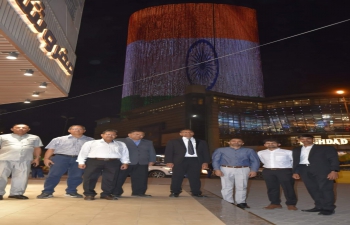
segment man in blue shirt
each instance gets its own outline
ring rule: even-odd
[[[152,141],[146,140],[142,138],[146,135],[143,131],[137,130],[133,130],[129,132],[129,133],[127,138],[120,138],[115,141],[120,141],[126,144],[129,152],[130,163],[127,169],[119,171],[118,177],[115,188],[114,193],[115,197],[120,197],[124,191],[122,187],[128,175],[130,175],[131,178],[132,196],[145,197],[151,197],[151,195],[145,194],[147,189],[148,175],[148,167],[153,165],[156,161],[156,155],[154,147]]]
[[[78,168],[78,164],[76,161],[82,146],[85,142],[90,141],[95,139],[83,135],[86,131],[84,126],[78,125],[73,125],[68,129],[69,135],[58,137],[53,139],[46,147],[47,150],[44,157],[44,164],[51,168],[44,184],[44,189],[41,194],[36,197],[39,199],[45,199],[53,197],[54,188],[57,186],[60,181],[60,178],[68,171],[66,194],[67,197],[82,198],[83,196],[77,193],[77,188],[82,182],[83,170]]]
[[[257,154],[253,149],[247,148],[243,148],[243,140],[239,138],[232,138],[228,143],[230,147],[224,147],[216,149],[212,157],[212,162],[215,174],[221,178],[222,189],[221,191],[223,199],[233,204],[236,202],[236,206],[243,209],[246,208],[250,208],[246,202],[246,198],[248,178],[256,176],[259,168],[260,164],[259,158]],[[235,187],[235,201],[233,198],[233,187]]]

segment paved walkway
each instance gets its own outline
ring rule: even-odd
[[[330,216],[323,216],[316,213],[309,213],[303,212],[299,209],[308,209],[315,207],[313,201],[309,195],[303,182],[296,182],[296,188],[299,201],[297,205],[299,211],[289,211],[285,205],[285,199],[282,195],[282,203],[283,207],[282,209],[266,210],[262,208],[269,204],[266,192],[267,192],[264,180],[251,180],[249,186],[249,194],[247,199],[247,203],[252,208],[244,210],[262,218],[274,224],[281,225],[312,225],[316,224],[333,225],[337,224],[348,225],[350,224],[350,190],[350,184],[336,184],[337,199],[336,204],[337,206],[335,214]],[[221,197],[220,186],[220,182],[211,181],[205,180],[204,189]]]
[[[150,198],[131,197],[129,178],[125,186],[125,194],[117,201],[110,201],[99,199],[93,201],[64,197],[65,182],[63,178],[54,194],[54,198],[41,200],[35,198],[42,190],[44,180],[30,179],[26,195],[31,199],[25,200],[8,199],[6,194],[0,204],[0,224],[23,225],[39,224],[52,225],[89,225],[122,224],[153,225],[162,224],[186,224],[190,225],[203,224],[217,225],[224,224],[260,225],[271,224],[291,225],[296,224],[350,224],[348,213],[350,208],[349,193],[350,184],[337,184],[338,195],[336,214],[331,216],[321,216],[314,213],[295,212],[286,210],[286,208],[268,211],[261,208],[268,204],[265,183],[261,180],[251,180],[249,196],[247,202],[252,208],[248,210],[240,209],[222,200],[220,192],[221,187],[219,178],[202,179],[204,194],[208,195],[208,198],[195,198],[190,195],[187,178],[184,182],[184,191],[179,198],[168,198],[170,179],[166,178],[162,179],[150,178],[148,193],[154,196]],[[312,200],[308,195],[302,182],[298,182],[297,187],[299,199],[298,207],[303,209],[313,207]],[[9,192],[10,184],[5,191]],[[81,186],[78,192],[82,193]]]

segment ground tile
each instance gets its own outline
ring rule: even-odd
[[[140,220],[142,220],[147,219],[145,220],[157,218],[160,216],[162,217],[160,218],[163,218],[167,220],[169,219],[173,220],[177,220],[184,221],[183,216],[179,214],[163,214],[158,212],[158,214],[148,215],[141,215],[139,216]]]
[[[164,218],[164,220],[160,220],[159,218],[156,218],[152,219],[145,219],[139,220],[138,225],[162,225],[166,224],[177,225],[181,225],[186,224],[185,221],[181,220],[172,219]]]
[[[29,219],[29,220],[33,219],[34,220],[39,219],[44,219],[49,217],[53,215],[53,213],[40,213],[40,215],[37,211],[36,214],[25,212],[27,213],[16,213],[7,215],[2,217],[4,219],[12,219],[16,220],[18,219],[20,220],[25,219]],[[1,221],[0,223],[1,225]]]
[[[21,225],[26,224],[24,225],[31,224],[35,224],[33,223],[40,224],[42,220],[43,219],[21,219],[19,218],[15,220],[13,218],[9,219],[1,218],[1,222],[0,224],[3,225],[7,224],[12,225]]]
[[[185,223],[187,225],[201,225],[205,224],[216,225],[222,225],[226,223],[224,223],[218,219],[214,219],[212,220],[186,220]]]
[[[45,220],[45,225],[85,225],[89,224],[89,221],[80,221],[68,220],[66,221],[52,221],[46,222]]]
[[[138,224],[138,218],[134,218],[128,217],[129,218],[125,218],[107,219],[94,219],[90,221],[87,223],[86,224],[90,225],[94,224],[98,225],[103,224],[119,224],[117,225],[124,224]]]
[[[92,220],[95,216],[96,215],[90,215],[72,214],[63,216],[61,215],[56,214],[46,219],[49,219],[51,221],[67,221],[67,220],[71,221],[75,221],[80,222],[80,220],[83,221],[88,221]]]
[[[214,215],[209,212],[208,211],[206,215],[204,214],[191,215],[189,214],[182,214],[183,217],[185,221],[190,220],[211,220],[217,217],[214,216]]]

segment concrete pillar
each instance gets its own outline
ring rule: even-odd
[[[220,147],[220,143],[219,142],[220,136],[218,120],[219,110],[218,104],[213,101],[213,96],[206,96],[206,101],[205,99],[206,105],[205,104],[206,110],[206,139],[208,143],[211,155],[214,151],[214,150]]]

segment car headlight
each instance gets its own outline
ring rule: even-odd
[[[169,167],[162,167],[163,169],[171,171],[172,169]]]

